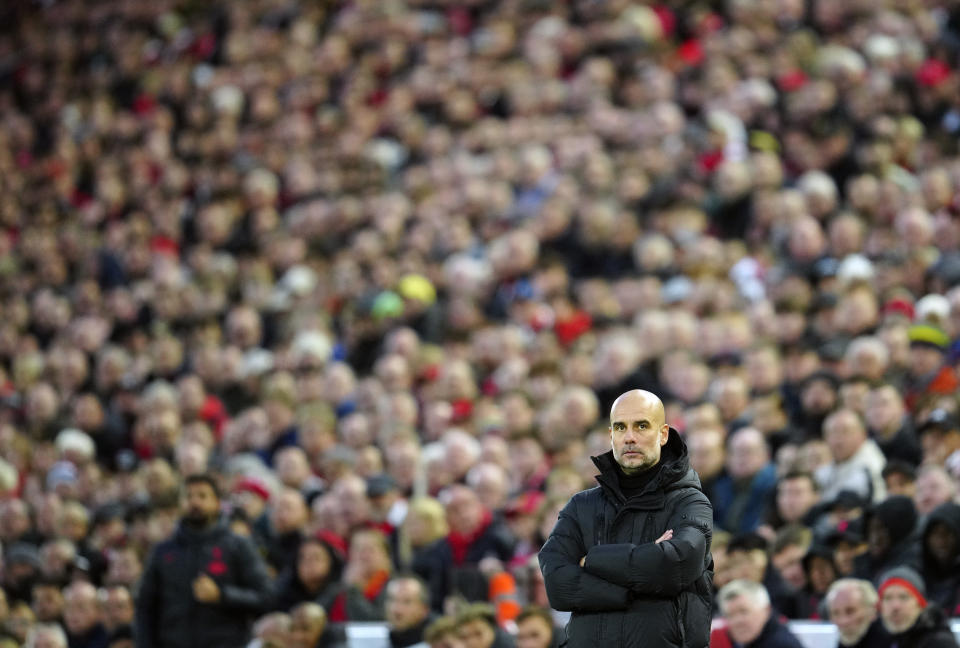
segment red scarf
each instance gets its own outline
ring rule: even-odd
[[[458,566],[463,565],[466,560],[467,554],[470,547],[486,530],[492,522],[492,514],[485,510],[480,524],[474,532],[469,534],[463,534],[453,531],[448,534],[447,540],[451,547],[453,555],[453,565]]]

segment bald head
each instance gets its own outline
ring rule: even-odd
[[[651,422],[661,426],[665,421],[665,413],[664,406],[660,398],[651,392],[645,390],[635,389],[626,392],[620,395],[614,402],[611,407],[611,426],[616,419],[618,413],[625,408],[636,407],[640,407],[650,412],[655,419]]]
[[[644,472],[659,463],[661,455],[661,448],[666,444],[669,437],[669,427],[665,422],[665,413],[663,404],[657,396],[645,390],[631,390],[618,397],[611,407],[611,421],[610,426],[611,442],[614,458],[624,472],[629,475]]]

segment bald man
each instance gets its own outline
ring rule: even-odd
[[[711,617],[712,561],[710,550],[712,534],[712,509],[695,471],[690,467],[687,449],[678,432],[665,423],[664,405],[656,395],[642,390],[631,390],[614,400],[610,415],[611,450],[592,459],[599,471],[597,487],[575,494],[560,513],[555,527],[538,556],[550,604],[556,610],[573,612],[566,631],[570,648],[606,645],[622,646],[707,647]]]

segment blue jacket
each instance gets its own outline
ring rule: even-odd
[[[739,490],[734,479],[725,473],[716,480],[713,491],[713,508],[715,525],[733,534],[753,532],[763,521],[768,502],[777,482],[775,464],[769,463],[756,474],[745,488],[741,486]],[[746,497],[746,501],[742,508],[734,506],[738,497]]]

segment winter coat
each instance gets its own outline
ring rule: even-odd
[[[708,645],[711,617],[712,559],[709,551],[712,537],[712,510],[695,472],[690,469],[686,446],[673,428],[662,451],[659,471],[642,492],[626,499],[618,483],[618,467],[611,452],[592,459],[601,472],[597,477],[600,486],[576,494],[561,511],[555,527],[538,556],[551,608],[573,612],[565,631],[569,648],[590,648],[597,646],[639,647],[643,646],[704,648]],[[673,530],[673,540],[654,543],[668,528]],[[584,567],[578,563],[585,557]]]
[[[713,489],[714,521],[717,526],[734,534],[753,532],[763,521],[772,495],[776,487],[777,479],[775,465],[769,462],[751,478],[741,483],[725,472],[714,482]],[[741,506],[738,500],[746,499]]]
[[[250,622],[269,607],[273,594],[264,562],[249,539],[231,533],[223,520],[204,530],[196,530],[182,524],[171,538],[157,545],[150,557],[142,578],[136,606],[136,645],[140,648],[233,648],[244,645],[249,639]],[[202,574],[207,574],[218,584],[221,599],[215,603],[199,603],[194,598],[193,581]]]
[[[488,597],[488,585],[486,579],[477,566],[483,558],[494,557],[506,564],[513,557],[514,540],[505,524],[497,518],[491,518],[468,546],[462,561],[455,560],[455,553],[452,541],[453,535],[440,539],[425,549],[416,556],[412,565],[413,571],[422,577],[428,585],[433,609],[438,612],[443,612],[443,603],[447,596],[454,593],[460,594],[469,601],[486,601]]]
[[[952,502],[947,502],[937,507],[929,514],[924,525],[921,548],[923,575],[928,599],[934,602],[949,614],[954,615],[960,613],[960,505]],[[930,554],[927,544],[927,538],[934,523],[941,523],[951,530],[957,540],[951,562],[945,565],[941,564]]]
[[[839,644],[838,648],[891,648],[893,641],[891,636],[884,627],[881,620],[878,618],[873,621],[864,635],[856,644],[845,647]]]
[[[920,550],[916,535],[917,516],[915,507],[911,499],[905,496],[891,496],[882,502],[875,505],[864,514],[862,527],[865,531],[869,529],[870,521],[873,517],[878,518],[890,533],[890,547],[883,555],[873,556],[869,551],[857,557],[854,562],[854,572],[857,577],[873,581],[888,570],[900,566],[908,566],[920,572]]]
[[[945,614],[934,603],[922,610],[914,625],[904,632],[893,637],[893,644],[898,648],[957,648],[958,645],[951,631]]]

